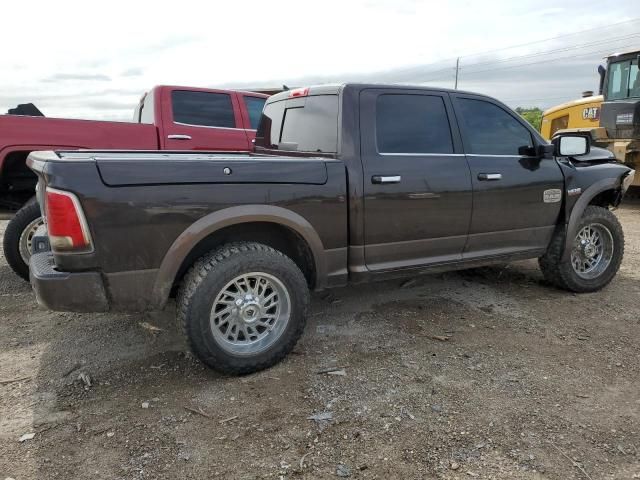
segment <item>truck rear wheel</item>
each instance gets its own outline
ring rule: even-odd
[[[27,281],[29,280],[29,259],[31,255],[31,242],[34,235],[39,226],[43,225],[43,220],[41,216],[40,206],[34,198],[20,209],[9,223],[5,231],[3,241],[3,251],[7,262],[14,272]]]
[[[565,245],[566,233],[556,233],[546,254],[538,260],[545,279],[561,288],[580,293],[597,291],[606,286],[615,276],[620,266],[624,252],[624,236],[622,228],[617,218],[612,212],[605,208],[594,206],[588,206],[585,210],[577,227],[577,232],[574,238],[566,240],[571,242],[572,251],[568,259],[562,262],[562,256]]]
[[[304,329],[309,298],[309,291],[305,277],[293,261],[275,249],[259,243],[242,242],[225,245],[198,260],[186,275],[178,296],[178,317],[191,348],[198,357],[211,368],[226,374],[247,374],[267,368],[282,360],[294,347]]]

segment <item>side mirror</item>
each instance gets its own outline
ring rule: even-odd
[[[587,154],[590,150],[590,144],[588,136],[576,135],[560,135],[553,140],[557,156],[569,156],[573,157]]]

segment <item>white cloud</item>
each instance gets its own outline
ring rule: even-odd
[[[7,2],[3,7],[3,27],[0,31],[0,42],[4,46],[0,61],[0,112],[23,101],[33,101],[49,116],[128,119],[141,94],[155,84],[179,84],[192,86],[290,84],[303,81],[391,78],[420,66],[471,53],[484,52],[576,31],[611,24],[634,16],[635,2],[627,0],[603,9],[600,1],[503,0],[435,2],[426,0],[326,0],[322,2],[283,1],[207,2],[184,0],[180,3],[113,0],[107,3],[71,1],[55,1]],[[510,76],[518,71],[503,70],[497,77],[498,92],[478,74],[465,80],[464,63],[476,62],[486,57],[463,58],[462,87],[477,86],[499,96]],[[558,46],[555,42],[496,52],[492,58],[517,55]],[[427,70],[454,66],[450,61],[405,76],[401,81],[425,81]],[[451,85],[451,69],[440,73],[443,84]],[[546,96],[544,91],[530,92],[529,98]],[[552,76],[552,65],[543,71]],[[583,69],[579,75],[591,75]],[[609,35],[619,35],[615,29]]]

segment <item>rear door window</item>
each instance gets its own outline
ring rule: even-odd
[[[235,128],[235,119],[231,96],[229,94],[193,91],[173,90],[171,94],[173,114],[174,122],[189,125],[212,127]]]
[[[266,99],[266,98],[246,96],[243,96],[246,108],[248,113],[250,124],[250,129],[257,129],[262,112]]]
[[[520,147],[529,147],[533,146],[532,136],[529,130],[515,118],[502,108],[492,103],[482,100],[459,98],[458,103],[468,144],[469,154],[492,155],[509,155],[518,156]]]
[[[256,136],[256,146],[271,149],[325,153],[337,153],[339,96],[335,95],[318,95],[304,98],[298,98],[273,102],[266,105],[263,112]]]
[[[453,153],[453,142],[448,117],[443,99],[439,96],[416,95],[406,94],[383,94],[378,97],[376,107],[376,138],[379,153],[435,153],[448,154]]]

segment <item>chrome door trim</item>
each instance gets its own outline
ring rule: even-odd
[[[378,152],[378,155],[383,156],[414,156],[421,157],[426,156],[449,157],[461,157],[466,155],[464,154],[450,154],[428,153],[396,153],[382,152]]]
[[[212,129],[231,130],[238,130],[242,131],[247,129],[242,128],[232,127],[207,126],[205,125],[197,125],[179,122],[174,121],[173,124],[178,125],[191,127],[200,128]]]

